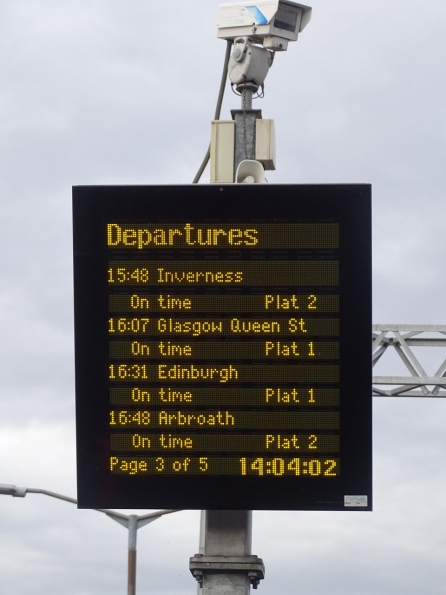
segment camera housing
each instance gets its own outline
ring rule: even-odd
[[[289,41],[296,41],[300,32],[305,28],[311,18],[312,8],[289,0],[255,0],[251,5],[246,2],[239,2],[232,4],[224,4],[220,5],[218,24],[218,38],[230,40],[243,36],[249,37],[252,42],[260,44],[265,48],[276,51],[286,51]]]

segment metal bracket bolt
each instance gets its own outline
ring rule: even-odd
[[[236,573],[243,573],[247,575],[254,589],[258,587],[260,580],[264,579],[265,573],[265,568],[263,560],[254,555],[241,557],[229,556],[205,556],[197,553],[194,557],[190,558],[189,568],[192,574],[202,588],[203,584],[204,573],[223,573],[227,574]]]

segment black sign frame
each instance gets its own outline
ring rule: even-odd
[[[370,185],[196,185],[192,186],[78,186],[73,188],[76,408],[78,508],[262,509],[268,510],[372,510],[372,380],[370,335],[371,329],[371,191]],[[339,262],[340,378],[340,454],[341,474],[333,477],[310,477],[286,472],[278,476],[268,475],[273,460],[281,461],[281,454],[265,458],[261,475],[171,475],[155,474],[117,475],[109,472],[110,448],[110,381],[107,375],[110,363],[107,323],[111,315],[108,309],[107,263],[110,257],[106,231],[107,224],[114,221],[124,225],[142,223],[175,224],[272,223],[339,223],[339,248],[335,254]],[[144,250],[143,260],[159,259],[181,261],[191,258],[191,251],[176,249],[157,251]],[[141,258],[141,250],[119,246],[114,252],[114,259],[121,260]],[[321,259],[324,251],[304,251],[296,260]],[[280,252],[267,249],[263,254],[273,261],[280,258]],[[206,252],[209,260],[216,258],[215,250]],[[195,250],[195,258],[204,258],[204,251]]]

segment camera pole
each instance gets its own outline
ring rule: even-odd
[[[202,518],[200,552],[190,559],[190,569],[199,584],[198,592],[202,595],[250,595],[250,583],[256,589],[265,572],[263,561],[255,555],[251,555],[252,529],[252,511],[207,510],[202,512]]]
[[[253,83],[247,83],[236,87],[241,96],[241,109],[237,110],[230,110],[235,124],[235,152],[234,171],[236,172],[240,163],[245,160],[255,160],[256,150],[256,120],[262,118],[262,114],[261,110],[256,110],[252,108],[253,94],[257,92],[258,86]]]
[[[197,591],[199,595],[249,595],[251,584],[255,590],[264,577],[265,571],[263,560],[251,554],[252,538],[252,510],[208,510],[202,511],[200,531],[200,553],[191,558],[189,568],[199,585]],[[231,110],[235,123],[235,154],[228,154],[226,159],[234,161],[234,172],[242,161],[249,159],[255,160],[256,122],[257,118],[261,118],[261,110],[252,110],[253,95],[259,87],[251,82],[237,87],[237,91],[241,94],[242,105],[240,110]]]
[[[288,40],[296,41],[298,36],[311,18],[311,8],[297,3],[287,3],[288,9],[296,15],[295,28],[290,36],[289,25],[279,35],[272,25],[276,23],[271,15],[264,31],[259,23],[252,23],[252,16],[248,16],[245,4],[220,6],[219,37],[234,42],[233,53],[228,63],[230,79],[241,96],[241,109],[231,111],[234,122],[234,143],[226,145],[222,142],[221,148],[224,153],[225,171],[234,171],[234,183],[265,183],[264,169],[275,169],[274,158],[268,144],[267,159],[262,156],[262,162],[256,160],[256,140],[260,150],[261,141],[256,139],[257,121],[263,117],[261,111],[252,108],[253,97],[263,82],[273,62],[275,51],[288,49]],[[263,561],[251,553],[252,535],[252,511],[248,510],[202,510],[200,532],[200,552],[190,559],[189,569],[199,584],[198,595],[249,595],[251,583],[256,590],[265,573]],[[237,6],[241,10],[239,21],[234,25],[233,12]],[[259,36],[264,39],[263,48],[258,47]],[[229,179],[219,180],[217,175],[214,182],[223,181],[227,183]],[[278,1],[276,13],[281,8]],[[251,38],[254,33],[254,45]]]

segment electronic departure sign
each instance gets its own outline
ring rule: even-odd
[[[371,326],[371,189],[369,185],[250,185],[73,187],[77,457],[78,467],[78,505],[82,508],[145,508],[319,510],[372,510],[371,411],[372,387],[370,332]]]

